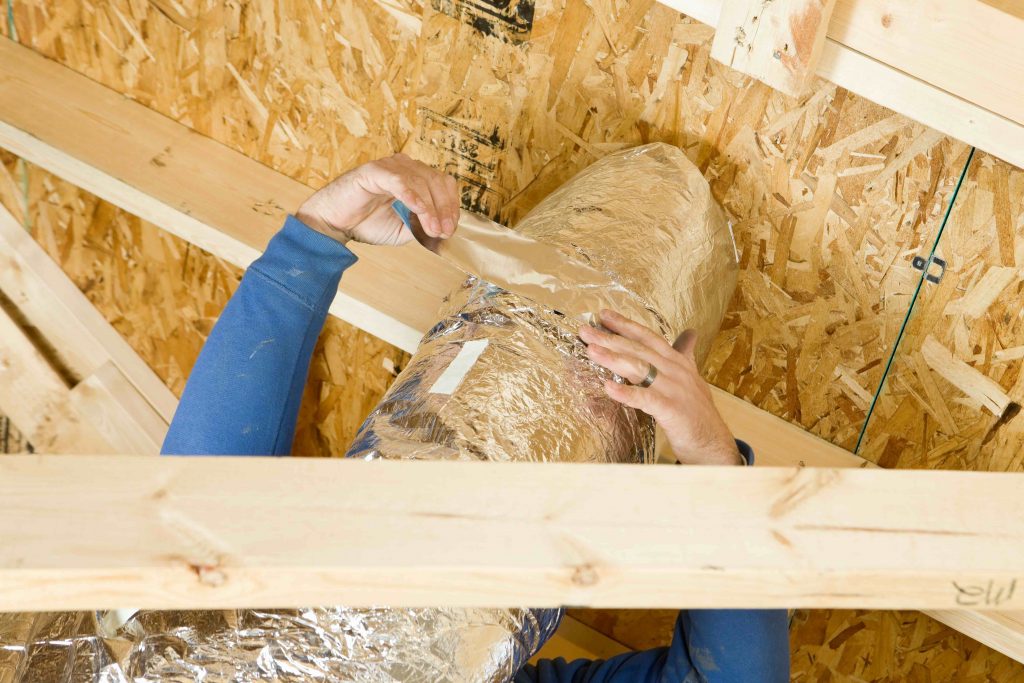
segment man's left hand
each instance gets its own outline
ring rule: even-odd
[[[605,391],[611,398],[630,407],[646,412],[661,426],[678,461],[685,464],[738,465],[745,464],[733,437],[714,404],[709,387],[700,375],[694,353],[697,337],[693,330],[685,331],[672,346],[653,330],[610,310],[602,310],[599,319],[607,331],[587,325],[580,327],[579,335],[587,345],[588,356],[596,363],[632,383],[623,384],[610,380],[605,381]],[[647,387],[639,385],[652,374],[654,378]]]

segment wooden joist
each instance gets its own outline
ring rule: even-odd
[[[1019,77],[1024,71],[1024,19],[974,0],[917,0],[896,4],[879,0],[837,0],[816,72],[820,77],[1020,167],[1024,167],[1024,78]],[[718,27],[724,0],[660,0],[664,4],[706,24]]]
[[[802,96],[813,80],[824,43],[829,20],[836,0],[776,0],[772,2],[745,0],[724,0],[712,47],[712,56],[733,68],[753,76],[779,90],[793,96]]]
[[[128,605],[154,609],[298,606],[313,604],[379,605],[677,607],[843,607],[975,609],[1024,608],[1024,527],[1005,522],[1024,518],[1024,475],[864,469],[674,467],[670,466],[448,462],[374,462],[282,458],[133,458],[102,456],[9,456],[0,465],[0,610],[100,609]]]
[[[164,421],[169,423],[178,403],[173,394],[109,323],[5,208],[0,207],[0,289],[25,318],[52,344],[57,355],[77,379],[83,379],[95,373],[107,363],[112,363]]]
[[[0,408],[38,451],[54,453],[82,452],[89,453],[108,453],[114,451],[108,441],[79,414],[69,397],[69,388],[62,377],[50,364],[31,339],[8,312],[0,307]]]
[[[5,208],[0,207],[0,291],[26,325],[34,329],[42,339],[33,340],[10,314],[0,310],[0,350],[7,364],[0,372],[0,409],[8,415],[38,451],[52,453],[157,453],[177,404],[176,398]],[[45,340],[46,354],[36,344]]]
[[[288,213],[295,210],[312,193],[312,189],[25,48],[10,40],[0,38],[0,146],[122,208],[238,266],[246,267],[261,253]],[[331,310],[335,315],[405,350],[414,350],[423,331],[434,323],[440,300],[465,277],[461,273],[414,243],[396,253],[353,245],[361,260],[347,272]]]

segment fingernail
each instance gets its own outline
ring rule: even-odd
[[[450,218],[445,218],[443,222],[443,226],[446,233],[450,234],[454,231],[455,227],[454,221]]]

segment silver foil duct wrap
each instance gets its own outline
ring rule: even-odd
[[[688,327],[698,330],[703,361],[735,286],[737,270],[731,232],[703,177],[679,150],[660,143],[616,153],[590,166],[542,202],[519,223],[514,236],[483,219],[473,218],[454,240],[435,246],[439,254],[474,275],[446,299],[438,324],[426,334],[415,355],[362,428],[347,456],[368,459],[471,459],[495,461],[650,462],[654,460],[653,427],[648,418],[608,400],[601,385],[606,373],[589,362],[576,329],[602,306],[613,306],[653,327],[670,339]],[[560,610],[359,609],[334,607],[310,609],[116,613],[0,614],[0,683],[159,682],[243,683],[253,681],[480,682],[507,681],[557,628]]]

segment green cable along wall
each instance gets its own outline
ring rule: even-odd
[[[972,147],[950,198],[940,225],[930,249],[899,331],[888,356],[882,376],[874,394],[860,431],[854,452],[859,454],[871,418],[880,396],[885,388],[887,379],[896,357],[902,340],[919,299],[930,267],[932,263],[944,232],[977,149]]]

